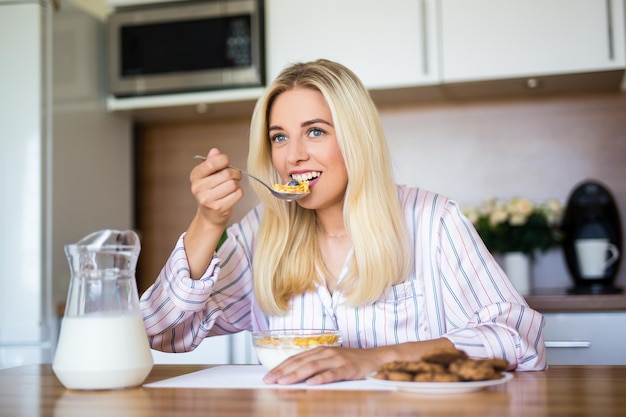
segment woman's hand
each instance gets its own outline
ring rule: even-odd
[[[381,364],[398,360],[413,361],[419,361],[424,353],[435,348],[449,348],[454,346],[447,338],[439,338],[426,341],[404,343],[396,345],[365,349],[334,347],[318,347],[290,357],[270,371],[263,379],[266,384],[291,384],[305,381],[308,384],[315,385],[338,381],[363,379],[369,374],[378,370]]]
[[[234,205],[243,198],[243,191],[240,185],[242,175],[239,170],[227,169],[230,162],[228,156],[213,147],[208,154],[206,160],[194,167],[190,174],[191,190],[198,204],[197,216],[209,224],[214,225],[223,229],[231,218]]]
[[[366,375],[377,370],[381,363],[373,349],[363,349],[332,347],[317,347],[289,358],[273,369],[264,377],[264,382],[271,384],[290,384],[304,381],[308,384],[315,385],[344,380],[353,380],[364,379]]]
[[[242,199],[243,193],[240,183],[242,175],[239,170],[228,169],[229,159],[227,155],[223,154],[217,149],[211,149],[207,156],[207,159],[193,168],[190,174],[191,190],[197,202],[197,210],[184,238],[186,253],[192,277],[196,278],[201,276],[208,266],[222,234],[232,216],[234,205]]]

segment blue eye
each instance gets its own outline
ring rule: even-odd
[[[313,128],[309,131],[309,135],[313,137],[320,137],[324,135],[326,133],[321,129],[317,128]]]
[[[271,142],[274,143],[278,143],[286,141],[287,139],[286,135],[282,134],[276,134],[271,137]]]

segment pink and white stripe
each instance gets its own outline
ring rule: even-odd
[[[542,315],[530,308],[514,288],[482,242],[472,225],[461,213],[456,203],[438,194],[414,188],[399,186],[398,191],[415,251],[414,272],[406,281],[387,290],[381,298],[371,305],[351,307],[343,303],[343,295],[338,290],[331,295],[324,286],[318,286],[315,291],[294,297],[286,315],[278,317],[264,315],[255,302],[252,283],[252,262],[254,251],[254,239],[260,216],[260,207],[255,208],[239,223],[228,228],[229,238],[220,249],[202,278],[196,281],[190,278],[184,248],[184,235],[180,237],[173,252],[156,281],[141,298],[145,326],[153,348],[170,352],[179,352],[193,350],[205,337],[242,331],[294,328],[330,328],[341,330],[344,346],[365,348],[446,337],[473,357],[503,357],[518,370],[540,370],[546,367]]]

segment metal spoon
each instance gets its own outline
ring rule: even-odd
[[[235,166],[229,165],[229,168],[235,169],[240,171],[244,175],[255,180],[267,188],[270,192],[273,195],[277,198],[291,202],[291,201],[303,198],[309,195],[309,193],[296,193],[282,192],[275,189],[260,179],[244,170]],[[206,157],[199,155],[194,155],[194,159],[206,160]]]

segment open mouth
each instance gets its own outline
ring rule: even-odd
[[[309,182],[318,178],[321,176],[321,172],[315,171],[310,171],[310,172],[294,174],[291,175],[292,179],[302,182],[306,181]]]

